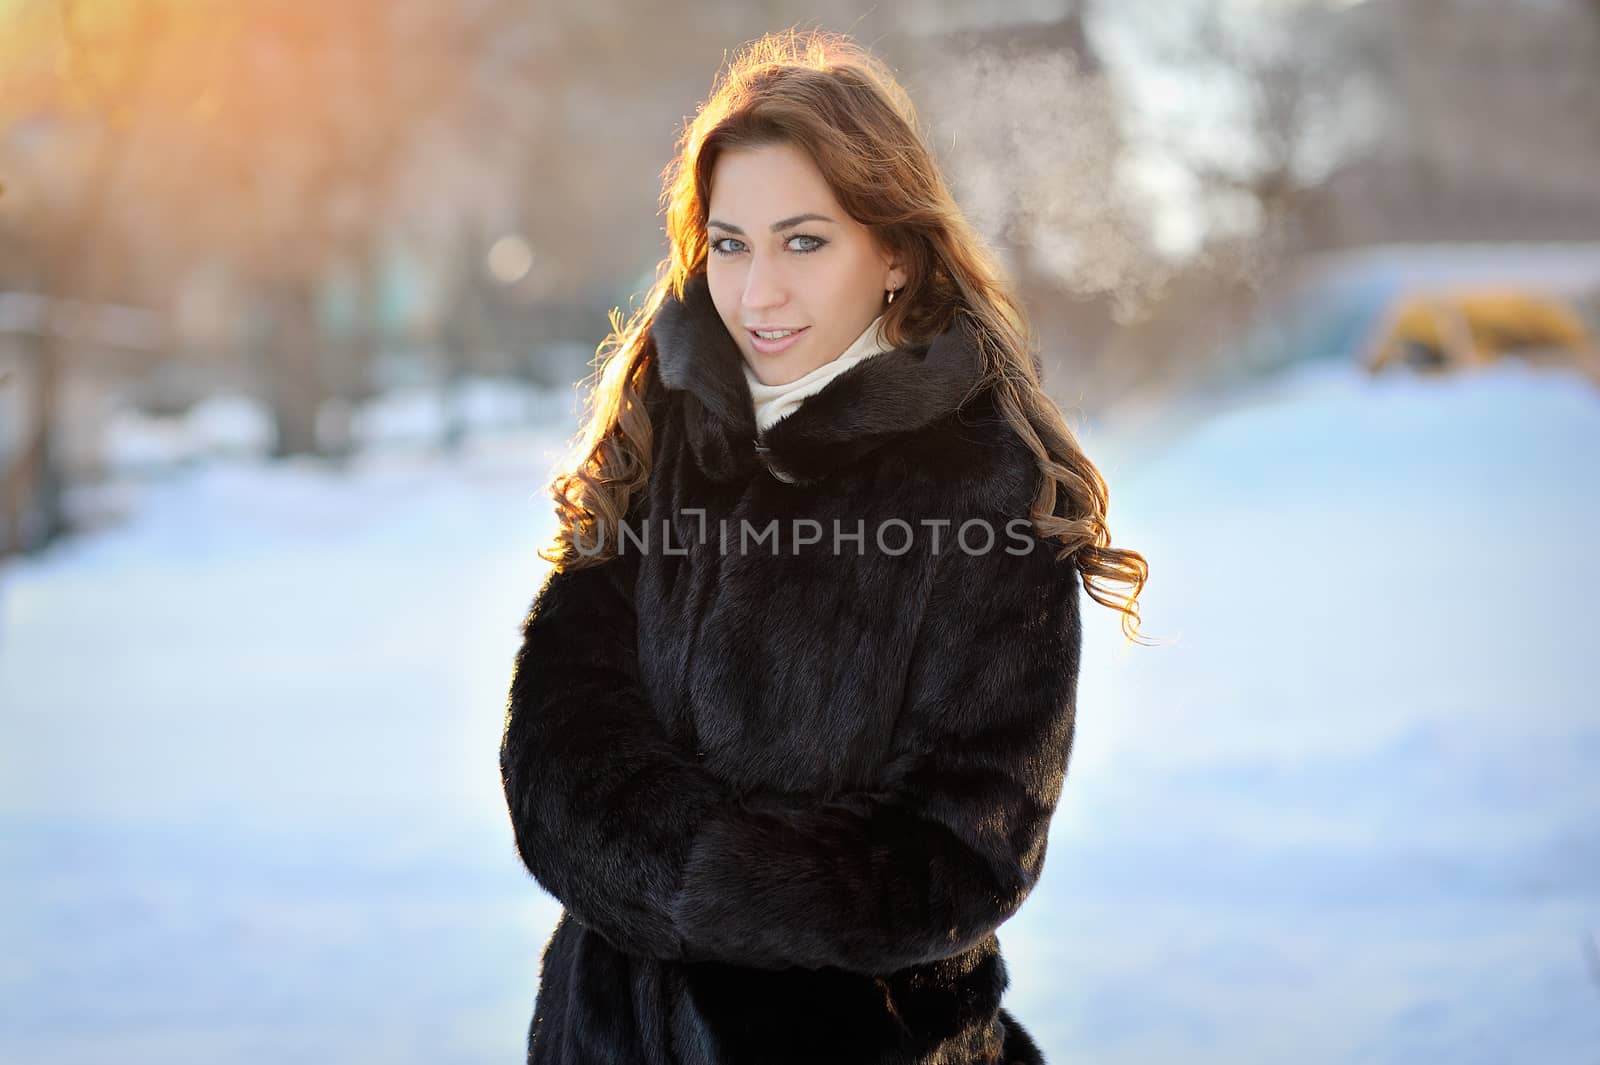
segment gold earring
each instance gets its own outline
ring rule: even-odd
[[[888,290],[887,303],[892,304],[893,303],[895,296],[898,290],[896,289]]]

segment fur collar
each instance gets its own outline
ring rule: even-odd
[[[960,316],[928,343],[906,345],[871,356],[841,373],[757,438],[753,399],[742,368],[742,354],[714,308],[705,273],[688,279],[681,302],[668,291],[651,324],[660,378],[669,390],[685,393],[688,441],[704,473],[716,480],[730,480],[751,474],[763,463],[782,480],[806,484],[822,479],[829,471],[858,458],[893,436],[919,429],[956,410],[981,379],[982,357],[976,341]]]

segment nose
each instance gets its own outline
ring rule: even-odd
[[[752,255],[745,279],[744,305],[753,311],[760,312],[781,306],[787,301],[787,288],[780,263],[769,260],[757,255]]]

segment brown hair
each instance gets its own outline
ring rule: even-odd
[[[763,35],[740,50],[719,76],[711,94],[679,137],[675,158],[664,172],[663,204],[670,250],[642,307],[624,324],[613,309],[610,334],[597,351],[598,368],[574,449],[551,483],[560,525],[557,537],[539,553],[557,565],[575,568],[603,561],[610,553],[593,549],[596,529],[616,528],[650,473],[653,431],[643,398],[647,370],[656,353],[649,329],[667,293],[682,298],[685,280],[705,270],[709,242],[705,227],[712,169],[721,150],[788,143],[809,152],[842,207],[902,257],[908,282],[883,313],[886,340],[897,346],[938,333],[961,314],[975,327],[986,365],[982,385],[994,386],[1001,411],[1037,458],[1041,478],[1030,516],[1037,534],[1060,541],[1059,558],[1073,557],[1090,597],[1121,612],[1124,635],[1138,641],[1138,595],[1149,573],[1143,555],[1109,545],[1106,482],[1080,448],[1059,407],[1045,391],[1030,353],[1035,342],[1028,322],[1001,267],[956,204],[921,133],[911,100],[884,63],[843,35],[817,30]],[[1121,597],[1103,588],[1103,581],[1130,585]]]

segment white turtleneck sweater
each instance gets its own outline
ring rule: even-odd
[[[865,359],[888,350],[890,346],[882,335],[883,316],[879,315],[838,357],[817,367],[791,382],[780,384],[764,384],[757,377],[746,361],[741,363],[754,403],[758,436],[774,423],[799,407],[805,398],[819,391],[836,376]]]

